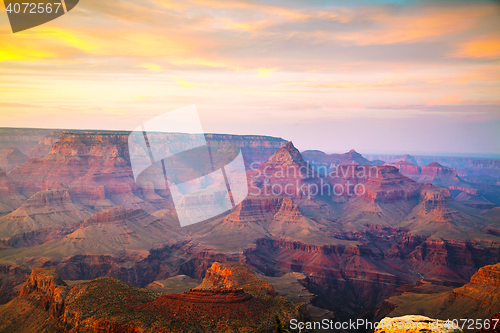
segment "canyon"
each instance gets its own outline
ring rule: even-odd
[[[318,151],[299,152],[291,142],[272,137],[207,134],[206,139],[212,155],[220,159],[234,155],[234,146],[241,150],[247,168],[248,194],[246,199],[227,212],[206,221],[180,228],[169,189],[148,188],[137,185],[131,167],[128,143],[128,132],[43,130],[28,140],[29,133],[17,130],[10,134],[3,128],[4,149],[17,149],[28,158],[9,164],[9,172],[0,172],[0,303],[14,302],[31,309],[46,308],[45,297],[71,299],[71,290],[79,290],[78,281],[98,280],[89,283],[97,288],[117,288],[123,283],[140,288],[181,275],[188,277],[192,289],[163,298],[140,292],[141,303],[175,304],[182,308],[186,301],[203,313],[209,310],[197,298],[207,298],[222,304],[253,302],[248,291],[240,290],[243,281],[231,282],[224,274],[224,265],[247,265],[225,267],[230,271],[242,271],[247,279],[255,272],[272,280],[298,273],[296,281],[310,295],[308,308],[321,309],[333,319],[374,318],[393,308],[392,299],[405,288],[420,288],[421,284],[433,290],[460,288],[473,281],[488,280],[482,267],[500,263],[500,209],[495,185],[466,180],[457,170],[436,162],[421,166],[406,162],[388,163],[370,161],[353,150],[345,154],[326,155]],[[39,269],[53,269],[58,278],[51,279],[49,296],[36,296],[37,302],[27,301],[34,292],[23,289],[21,282]],[[60,319],[62,308],[56,303],[49,305],[50,326]],[[213,289],[223,284],[227,290],[221,292],[203,291],[203,285]],[[258,292],[275,298],[271,284]],[[200,290],[192,288],[193,280],[203,280]],[[172,140],[172,135],[158,134],[162,140]],[[491,317],[497,309],[492,308],[482,315]],[[299,310],[284,319],[305,315]],[[68,311],[66,322],[74,321]],[[427,315],[435,319],[437,314],[409,313]],[[45,315],[36,309],[36,317]],[[68,288],[60,279],[73,286]]]

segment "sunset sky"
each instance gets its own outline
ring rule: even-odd
[[[81,0],[75,9],[61,17],[44,25],[13,34],[4,7],[0,4],[0,127],[24,127],[131,130],[150,118],[187,105],[196,104],[205,132],[219,133],[272,135],[293,141],[300,150],[319,149],[328,152],[345,152],[352,148],[362,153],[458,154],[466,155],[500,154],[500,6],[498,2],[433,1],[400,1],[194,0],[188,1],[154,0]]]

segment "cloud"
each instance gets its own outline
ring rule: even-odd
[[[175,80],[178,86],[185,88],[194,88],[198,85],[196,83],[190,82],[187,81],[181,78],[177,77],[176,76]]]
[[[13,108],[33,108],[37,107],[36,105],[19,103],[12,103],[4,102],[0,102],[0,107]]]
[[[265,77],[269,76],[269,74],[277,70],[277,68],[259,68],[255,70],[259,73],[257,76],[258,77]]]
[[[162,70],[162,66],[155,64],[146,63],[144,64],[139,65],[139,67],[145,68],[149,70],[154,72],[158,72]]]
[[[459,58],[475,58],[496,59],[500,59],[500,34],[492,34],[494,35],[482,36],[477,38],[460,44],[459,45],[457,50],[449,55],[450,57]]]

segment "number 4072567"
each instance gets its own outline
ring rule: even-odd
[[[57,14],[61,6],[61,2],[53,4],[49,2],[50,3],[9,3],[6,9],[7,13],[25,13],[34,14],[51,13],[53,12]]]
[[[480,329],[482,328],[487,329],[491,329],[489,328],[495,329],[499,323],[499,319],[484,319],[486,320],[478,319],[474,320],[474,319],[455,319],[451,320],[447,320],[444,327],[450,329],[455,329],[459,328],[464,329]]]

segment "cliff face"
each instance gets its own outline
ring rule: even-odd
[[[473,276],[470,281],[470,283],[491,286],[500,288],[500,264],[495,264],[497,265],[492,265],[483,267],[478,270]]]
[[[98,133],[64,133],[60,134],[58,141],[54,143],[48,155],[31,159],[14,169],[10,177],[20,191],[27,195],[32,195],[37,192],[51,188],[62,188],[69,189],[77,200],[88,206],[102,209],[123,203],[130,207],[147,209],[152,208],[131,192],[137,190],[128,161],[128,154],[126,134],[114,133]]]
[[[386,264],[381,255],[364,246],[333,245],[327,246],[315,246],[302,243],[279,240],[274,241],[262,239],[258,241],[256,249],[246,251],[247,262],[267,275],[278,276],[289,271],[301,272],[305,274],[306,278],[303,283],[306,288],[320,297],[312,304],[333,310],[339,318],[348,318],[373,306],[390,295],[394,289],[405,281],[405,275],[391,274],[383,271]],[[349,300],[340,304],[335,300],[339,299]],[[366,270],[366,266],[370,266],[370,271]]]
[[[213,134],[205,134],[205,137],[209,146],[216,151],[230,145],[236,145],[240,148],[246,163],[251,164],[252,162],[261,163],[266,161],[273,155],[275,151],[286,145],[286,141],[280,138],[266,136],[246,135],[235,135]]]
[[[55,269],[34,269],[21,290],[19,297],[23,298],[35,297],[39,299],[41,307],[47,311],[52,317],[58,317],[61,313],[63,309],[64,298],[66,297],[69,289],[64,281],[60,279]]]
[[[128,143],[128,132],[74,131],[76,132],[62,132],[56,141],[54,137],[55,133],[41,140],[38,148],[34,147],[33,155],[35,150],[40,152],[53,142],[47,155],[33,158],[19,166],[11,172],[10,177],[20,191],[25,195],[31,196],[38,191],[56,187],[62,187],[70,190],[77,199],[86,205],[101,210],[117,204],[129,208],[139,208],[152,212],[158,209],[172,208],[168,191],[160,191],[154,192],[139,188],[135,183],[130,165]],[[276,138],[259,136],[244,136],[207,134],[207,141],[215,155],[230,145],[235,145],[241,148],[245,161],[249,163],[266,159],[280,147],[284,145],[284,141]],[[173,134],[158,134],[156,139],[168,142],[174,140]],[[132,150],[131,154],[137,154]]]

